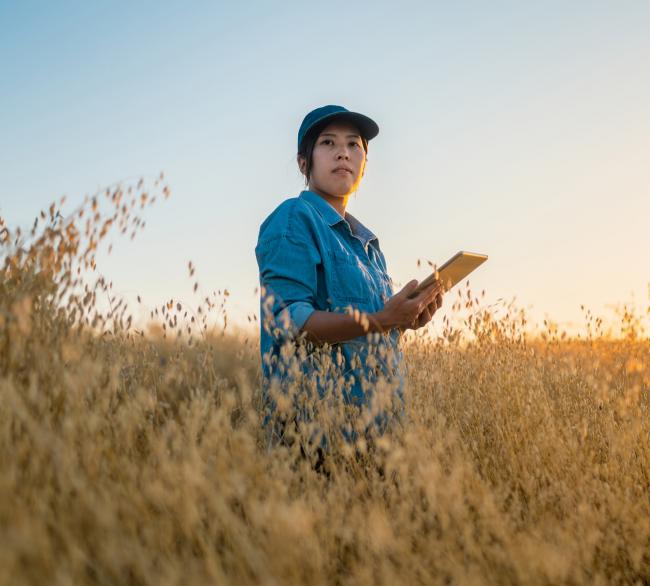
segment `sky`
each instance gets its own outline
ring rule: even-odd
[[[461,249],[488,254],[489,260],[469,278],[472,292],[486,290],[486,304],[513,299],[535,319],[550,318],[570,331],[584,323],[581,304],[606,317],[618,303],[648,306],[650,277],[650,39],[650,2],[324,2],[45,2],[0,0],[0,215],[12,226],[29,226],[38,211],[65,194],[69,210],[96,191],[117,181],[156,177],[163,170],[172,195],[146,211],[147,228],[134,240],[114,238],[112,255],[99,255],[99,268],[128,301],[140,294],[148,308],[172,298],[194,303],[186,263],[195,263],[202,292],[227,288],[230,319],[242,324],[258,309],[258,273],[254,250],[261,222],[281,202],[305,189],[295,158],[297,131],[304,116],[315,107],[334,103],[368,115],[379,124],[380,134],[370,141],[365,177],[347,209],[378,235],[392,277],[398,285],[427,276],[426,260],[440,264]],[[432,327],[451,306],[447,301]]]

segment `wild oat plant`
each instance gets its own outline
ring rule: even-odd
[[[363,431],[373,415],[341,404],[336,365],[322,357],[322,378],[332,382],[324,398],[313,392],[313,381],[300,376],[304,350],[298,342],[287,346],[285,358],[293,389],[271,389],[286,432],[283,442],[268,446],[257,343],[227,330],[226,289],[203,297],[188,308],[174,298],[150,311],[148,324],[136,323],[125,301],[112,293],[112,284],[97,272],[95,253],[113,231],[133,237],[145,225],[141,215],[155,198],[170,194],[161,176],[153,186],[116,184],[65,216],[59,203],[39,215],[30,231],[22,233],[1,220],[2,264],[0,276],[0,584],[152,584],[647,584],[650,580],[650,356],[643,315],[625,306],[617,336],[604,331],[602,321],[587,311],[584,334],[567,337],[549,322],[544,333],[528,334],[525,314],[510,307],[499,313],[464,286],[444,299],[455,308],[439,335],[410,333],[404,347],[408,374],[403,417],[382,434]],[[373,409],[390,409],[390,389],[380,381],[374,391]],[[328,437],[324,458],[316,465],[318,438]],[[341,428],[358,429],[355,441],[341,440]],[[305,407],[310,416],[297,426],[295,414]],[[195,281],[195,265],[188,263],[190,278]]]

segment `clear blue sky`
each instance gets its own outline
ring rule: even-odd
[[[295,161],[296,132],[304,115],[315,107],[334,102],[375,118],[381,131],[370,143],[367,173],[349,210],[378,235],[394,279],[402,283],[427,273],[415,267],[418,258],[441,262],[460,249],[486,252],[491,258],[472,278],[473,290],[487,289],[488,300],[514,297],[540,318],[547,314],[562,323],[581,322],[581,302],[604,314],[606,305],[633,299],[646,306],[650,279],[650,43],[650,2],[633,2],[271,2],[23,2],[0,1],[0,214],[12,225],[28,225],[39,210],[65,193],[70,207],[96,189],[123,178],[166,174],[173,198],[148,210],[146,230],[134,242],[116,238],[113,253],[99,265],[128,299],[140,293],[150,306],[172,297],[191,301],[191,283],[185,274],[188,259],[195,261],[203,289],[230,288],[231,315],[238,320],[257,310],[255,246],[259,224],[283,199],[297,195],[304,186]]]

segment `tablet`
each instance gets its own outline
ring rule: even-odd
[[[442,265],[428,277],[422,281],[409,297],[412,298],[435,283],[436,280],[440,280],[443,286],[443,290],[447,291],[461,281],[480,265],[487,260],[488,256],[482,254],[460,251]]]

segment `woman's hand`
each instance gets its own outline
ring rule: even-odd
[[[427,324],[442,303],[442,288],[439,281],[412,299],[407,298],[417,288],[418,280],[412,280],[403,289],[386,301],[384,308],[380,311],[372,314],[361,314],[357,316],[334,312],[316,310],[309,316],[301,329],[306,335],[308,340],[316,344],[328,343],[332,344],[350,340],[369,333],[384,333],[394,328],[398,328],[402,331],[408,329],[417,329]]]
[[[433,316],[437,310],[441,307],[442,303],[442,297],[443,295],[441,287],[439,293],[435,297],[433,301],[426,306],[412,325],[405,329],[411,329],[416,330],[424,326],[430,322]]]
[[[385,331],[396,327],[401,330],[412,329],[418,329],[429,323],[436,311],[442,304],[442,284],[438,281],[412,299],[407,298],[417,288],[418,280],[412,280],[386,302],[383,310],[373,315],[380,323]]]

